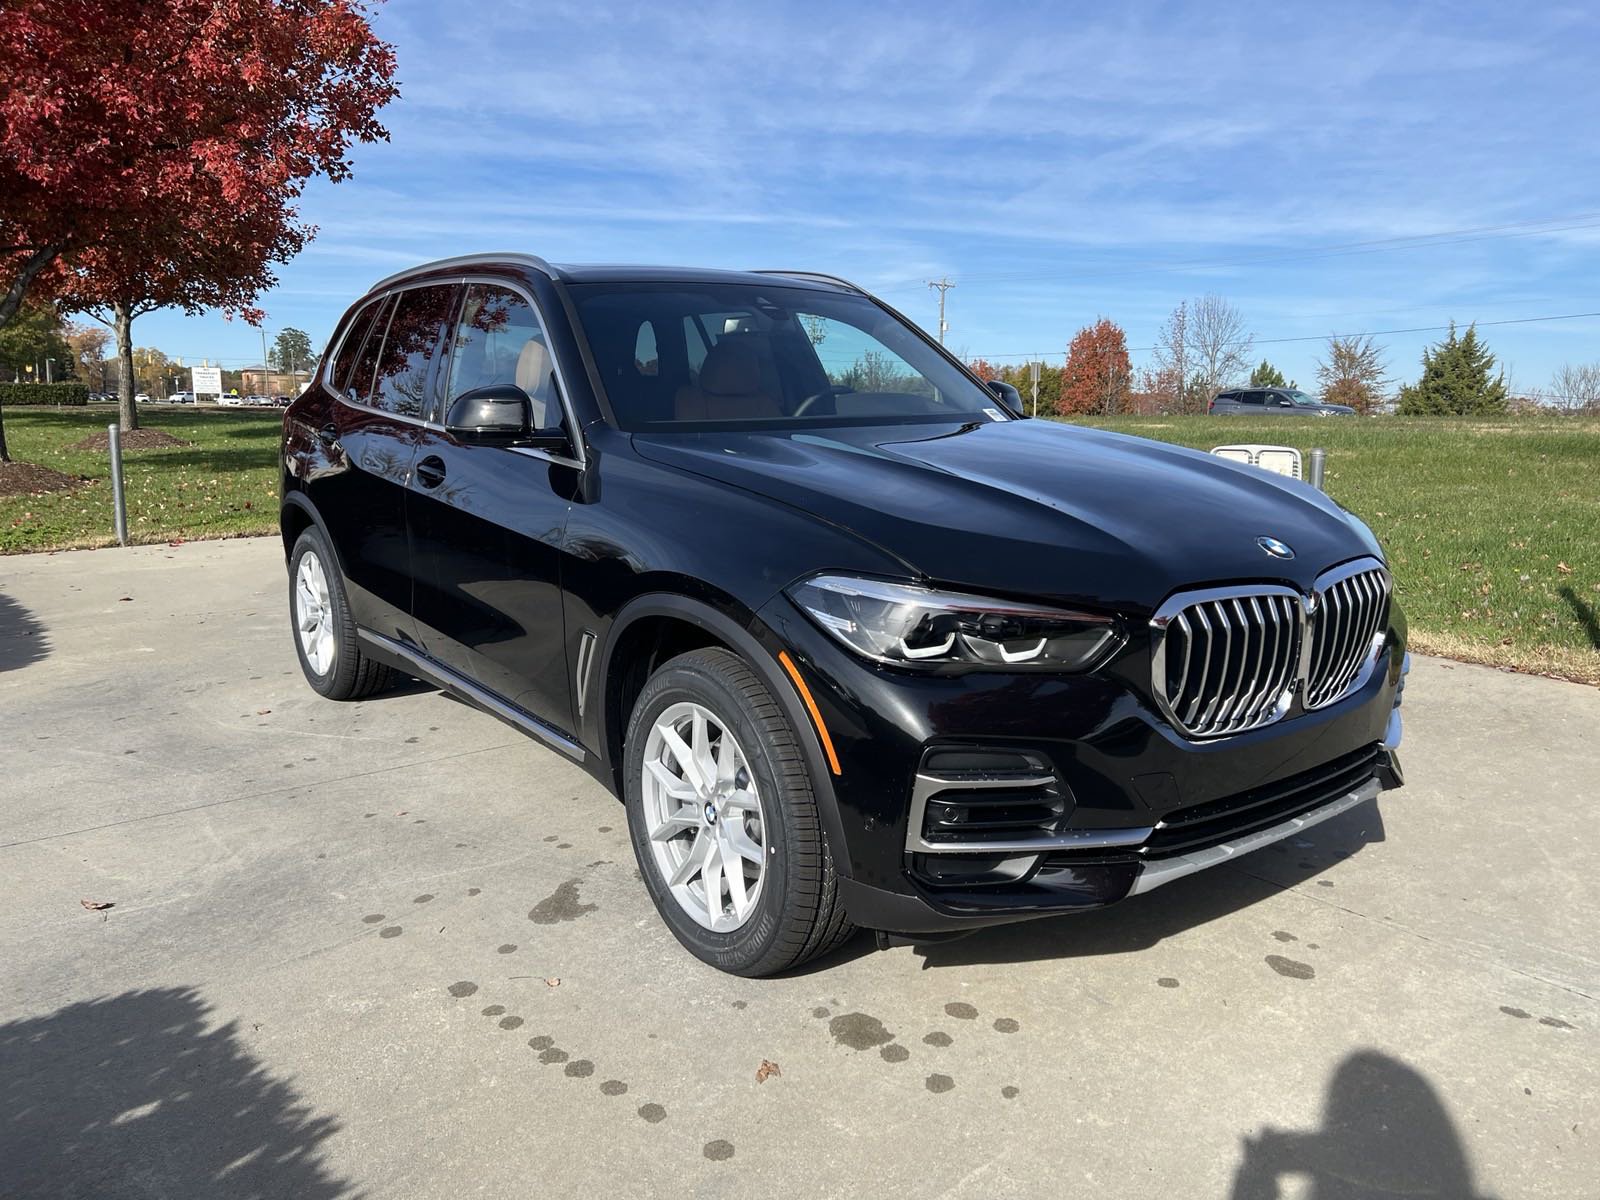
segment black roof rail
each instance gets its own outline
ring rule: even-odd
[[[751,273],[788,276],[796,278],[817,280],[835,284],[862,295],[868,295],[867,290],[842,277],[819,272],[779,269],[756,269]]]
[[[546,260],[537,256],[519,252],[486,252],[473,254],[460,255],[421,263],[392,274],[378,281],[369,288],[369,292],[376,291],[419,273],[458,266],[465,267],[486,262],[508,262],[533,268],[552,279],[560,278],[557,272]]]

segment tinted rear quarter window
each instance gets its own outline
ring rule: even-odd
[[[348,398],[356,398],[351,389],[357,375],[356,363],[361,359],[364,346],[373,329],[375,321],[388,304],[388,297],[366,304],[351,320],[330,375],[330,382],[339,395]],[[368,359],[364,378],[357,387],[357,393],[364,394],[370,384],[372,360]]]

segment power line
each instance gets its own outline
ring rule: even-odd
[[[1249,338],[1223,343],[1227,346],[1270,345],[1329,340],[1333,338],[1356,338],[1392,336],[1415,333],[1446,332],[1450,325],[1357,332],[1270,338]],[[1484,321],[1476,321],[1465,323],[1471,327],[1480,328],[1600,317],[1600,311]],[[971,357],[989,360],[1010,359],[1030,359],[1060,352],[1056,351],[1035,352],[976,354]],[[1149,353],[1161,348],[1155,346],[1129,348],[1129,353]]]

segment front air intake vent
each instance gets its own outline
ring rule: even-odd
[[[938,748],[926,752],[913,787],[907,848],[922,851],[1005,849],[1059,835],[1069,804],[1068,790],[1043,756],[1030,752]]]

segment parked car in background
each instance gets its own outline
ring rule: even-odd
[[[1243,388],[1221,392],[1208,404],[1208,412],[1220,415],[1260,415],[1264,414],[1329,416],[1336,415],[1356,415],[1356,410],[1349,406],[1324,403],[1304,392],[1294,388]]]
[[[245,397],[246,404],[250,406],[265,407],[269,407],[273,405],[273,400],[271,396],[257,393],[259,394],[251,394]]]
[[[219,397],[217,402],[219,406],[228,407],[243,407],[246,403],[246,397],[235,394],[226,394]]]
[[[139,392],[135,394],[134,399],[136,403],[147,403],[151,402],[152,397],[148,394],[143,392]]]
[[[925,941],[1001,922],[1098,908],[1295,835],[1397,786],[1406,629],[1380,544],[1361,520],[1306,484],[1177,446],[1024,417],[917,327],[850,282],[808,273],[553,265],[528,255],[489,255],[433,262],[380,280],[344,314],[312,386],[285,414],[280,474],[291,637],[308,685],[329,700],[366,698],[406,675],[432,681],[565,756],[621,798],[642,882],[668,928],[693,955],[745,976],[781,972],[840,944],[854,925]],[[546,831],[529,820],[497,834],[507,848],[534,846]]]
[[[195,393],[187,391],[179,391],[171,394],[168,398],[168,402],[176,404],[192,404],[197,403]]]

